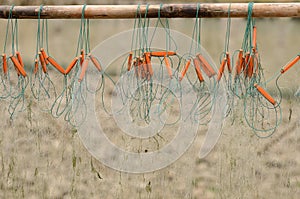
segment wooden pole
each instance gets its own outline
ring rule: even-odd
[[[135,18],[138,5],[87,5],[85,11],[85,18],[110,19]],[[255,3],[253,7],[253,17],[300,17],[300,3]],[[147,17],[150,18],[157,18],[159,10],[162,18],[193,18],[196,16],[197,4],[164,4],[160,10],[160,5],[149,5]],[[70,19],[81,18],[82,6],[80,5],[58,5],[56,6],[44,6],[41,14],[41,18],[56,19]],[[224,18],[228,17],[228,11],[229,3],[202,3],[200,7],[199,17],[206,18]],[[36,19],[40,8],[40,6],[14,6],[12,13],[12,18],[29,19]],[[247,17],[248,3],[231,3],[230,16],[234,18],[242,18]],[[0,18],[8,18],[11,6],[0,6]],[[144,17],[146,10],[146,5],[140,5],[140,12],[142,17]]]

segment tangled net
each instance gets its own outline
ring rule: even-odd
[[[18,112],[26,109],[26,99],[25,90],[29,84],[31,94],[30,99],[36,100],[43,108],[42,110],[51,113],[55,118],[62,117],[74,127],[79,126],[85,121],[88,105],[86,101],[87,95],[100,93],[102,107],[107,113],[111,114],[108,110],[104,100],[105,86],[107,81],[115,86],[117,92],[120,96],[122,104],[113,110],[119,114],[129,112],[130,116],[128,122],[133,122],[150,124],[152,120],[158,120],[167,125],[175,125],[181,118],[179,107],[184,106],[183,102],[177,102],[178,97],[172,90],[180,91],[178,96],[182,95],[181,90],[186,89],[181,82],[186,81],[191,86],[191,90],[197,94],[187,117],[202,125],[208,124],[212,116],[212,112],[221,82],[226,83],[228,108],[226,115],[232,118],[233,124],[237,114],[237,106],[241,101],[244,118],[248,126],[260,137],[267,137],[273,134],[280,124],[282,116],[281,109],[282,94],[278,81],[283,74],[300,60],[299,54],[269,80],[265,80],[257,40],[257,29],[252,14],[253,3],[249,3],[247,21],[241,49],[234,51],[231,57],[229,52],[230,30],[231,23],[229,6],[224,50],[220,57],[220,67],[218,71],[213,67],[211,59],[207,57],[201,45],[201,18],[199,18],[200,4],[198,4],[192,34],[192,40],[189,51],[181,55],[177,53],[178,46],[171,34],[168,19],[161,19],[159,10],[153,33],[148,29],[151,25],[148,13],[149,4],[143,17],[139,5],[137,9],[129,52],[122,65],[118,83],[109,75],[104,70],[99,57],[93,55],[90,49],[90,23],[84,16],[86,5],[83,6],[77,47],[74,58],[67,67],[62,67],[50,53],[48,42],[48,26],[47,19],[41,19],[42,6],[41,5],[38,14],[36,50],[29,77],[24,68],[24,64],[18,46],[18,19],[12,19],[12,11],[14,6],[11,7],[7,23],[5,41],[1,63],[0,82],[0,99],[9,101],[8,109],[11,119]],[[53,68],[61,74],[61,89],[57,89],[53,82],[53,76],[58,76],[48,70]],[[93,88],[88,86],[90,75],[99,76],[101,81]],[[159,49],[153,46],[153,41],[158,38],[163,38],[165,45],[163,49]],[[275,79],[276,92],[270,94],[266,88],[268,83]],[[166,123],[166,112],[178,112],[177,117]],[[156,34],[156,28],[163,28],[165,36]],[[98,72],[91,74],[86,70],[92,67]],[[8,54],[7,46],[10,39],[11,45],[11,54]]]
[[[150,21],[147,17],[148,6],[144,17],[141,16],[139,6],[137,10],[132,37],[131,50],[122,67],[120,75],[127,84],[118,84],[118,88],[122,101],[123,106],[115,112],[123,111],[128,105],[132,120],[139,121],[143,121],[148,124],[151,122],[151,118],[159,118],[161,119],[162,113],[172,108],[172,103],[175,99],[175,97],[169,88],[172,87],[178,87],[179,85],[174,73],[179,58],[176,52],[177,46],[169,32],[169,23],[167,19],[163,22],[159,15],[155,25],[155,29],[160,25],[164,28],[166,39],[166,49],[159,51],[151,47],[152,40],[157,36],[155,30],[152,36],[150,36],[148,30]],[[151,108],[156,106],[155,113],[150,117],[152,113]],[[178,118],[171,123],[175,123],[180,119]]]
[[[11,7],[7,23],[5,40],[3,53],[2,56],[2,61],[1,66],[2,64],[1,83],[0,89],[1,91],[0,98],[8,101],[9,105],[8,106],[8,110],[11,120],[16,112],[20,112],[26,110],[25,95],[25,90],[28,84],[28,78],[25,70],[24,69],[24,65],[22,57],[20,52],[18,49],[18,23],[17,19],[12,20],[12,11],[14,6]],[[6,49],[8,40],[9,40],[9,34],[11,41],[11,54],[8,56]],[[15,73],[13,70],[14,67]]]
[[[31,70],[30,81],[30,87],[33,98],[37,100],[41,107],[45,109],[44,111],[50,111],[51,101],[57,95],[53,81],[51,79],[48,69],[49,62],[47,58],[49,53],[48,44],[48,29],[47,18],[41,21],[40,17],[43,5],[42,7],[41,5],[38,14],[37,37],[36,48],[36,52],[33,66]]]
[[[265,80],[257,43],[257,28],[254,20],[252,17],[252,13],[253,3],[249,3],[248,8],[248,14],[244,37],[241,49],[234,51],[232,58],[230,60],[228,49],[230,33],[230,11],[228,18],[225,45],[225,50],[222,54],[222,59],[218,77],[218,82],[222,77],[224,72],[225,64],[227,64],[228,71],[228,75],[224,77],[228,90],[228,105],[227,116],[231,115],[234,123],[238,107],[237,105],[240,100],[243,104],[243,112],[245,120],[248,125],[255,133],[259,137],[269,137],[275,132],[281,121],[281,111],[280,107],[282,95],[277,82],[276,85],[279,95],[279,99],[275,100],[264,88],[269,81]],[[234,62],[234,66],[230,65]]]
[[[118,92],[121,96],[123,105],[116,112],[125,111],[129,106],[130,117],[134,120],[144,121],[149,124],[153,118],[159,118],[163,122],[162,116],[164,112],[171,112],[176,103],[176,96],[171,91],[175,89],[181,90],[183,85],[180,83],[184,78],[191,86],[191,90],[196,93],[196,98],[188,116],[199,124],[207,124],[210,120],[213,103],[215,95],[216,81],[215,77],[216,73],[211,65],[202,53],[200,38],[200,21],[198,14],[200,7],[198,3],[195,25],[193,31],[193,38],[198,40],[192,41],[189,52],[181,56],[176,53],[177,45],[172,36],[169,27],[169,23],[167,19],[163,20],[160,17],[160,12],[158,12],[158,18],[155,24],[153,34],[149,35],[149,30],[150,19],[147,18],[147,6],[145,16],[142,17],[139,8],[137,9],[132,38],[132,43],[130,52],[123,63],[121,72],[122,82],[118,87]],[[166,46],[163,50],[150,47],[156,36],[156,30],[159,25],[164,29]],[[164,121],[165,124],[173,125],[177,123],[181,117],[179,111],[179,116],[169,123]],[[187,73],[191,64],[195,68],[195,72],[191,72]],[[154,114],[150,109],[155,107]],[[201,75],[203,70],[206,76]],[[185,106],[180,102],[180,106]]]

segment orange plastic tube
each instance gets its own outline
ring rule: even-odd
[[[66,69],[65,72],[66,75],[68,75],[70,71],[71,71],[77,62],[79,58],[77,57],[75,57]]]
[[[87,68],[89,64],[90,58],[89,57],[87,58],[83,61],[80,75],[78,80],[80,83],[83,79],[85,75]]]
[[[148,70],[151,77],[153,74],[153,70],[151,62],[151,56],[149,52],[146,52],[145,55],[145,60],[148,67]]]
[[[172,70],[167,56],[164,57],[164,58],[167,70],[167,71],[169,75],[171,79],[172,77]]]
[[[247,52],[245,56],[245,64],[246,66],[250,64],[249,63],[250,59],[249,60],[250,56],[250,52]]]
[[[35,75],[38,71],[38,59],[35,59],[34,70],[33,74],[34,73]]]
[[[257,40],[256,42],[257,38],[257,31],[256,26],[253,26],[253,45],[252,43],[253,47],[253,50],[256,51],[256,44]]]
[[[250,63],[250,54],[248,51],[245,55],[244,68],[243,66],[244,74],[245,78],[248,74],[247,75]]]
[[[11,59],[13,63],[16,68],[20,73],[23,77],[26,77],[27,75],[24,69],[21,65],[17,59],[17,58],[12,55],[10,55],[10,59]]]
[[[19,51],[16,51],[16,55],[19,62],[22,67],[24,67],[24,65],[21,55]]]
[[[232,71],[231,65],[231,61],[230,57],[229,52],[226,52],[226,58],[227,62],[226,60],[227,66],[227,68],[230,74]]]
[[[176,55],[176,52],[172,51],[153,51],[155,52],[150,52],[150,55],[154,57],[160,57],[171,56]]]
[[[250,79],[251,78],[253,74],[254,64],[254,56],[250,56],[250,59],[247,71],[247,75]]]
[[[254,66],[256,66],[255,71],[258,76],[259,72],[259,68],[260,70],[258,61],[259,60],[258,56],[258,52],[255,52],[254,59]]]
[[[217,81],[221,81],[220,80],[224,72],[225,65],[227,61],[227,60],[225,57],[222,61],[222,62],[220,66],[218,75],[217,80]]]
[[[266,98],[264,99],[266,99],[272,104],[275,106],[276,105],[276,101],[274,99],[270,94],[257,84],[254,84],[255,87],[262,96]]]
[[[192,60],[188,60],[185,66],[182,70],[181,73],[181,77],[179,78],[180,82],[184,77],[190,65],[191,61]]]
[[[131,51],[129,54],[128,60],[128,64],[127,71],[130,71],[132,63],[132,58],[133,54]]]
[[[3,68],[4,75],[5,74],[7,74],[8,70],[7,62],[6,55],[7,54],[2,54]]]
[[[47,73],[47,68],[44,57],[43,56],[41,52],[38,53],[40,62],[42,67],[43,72],[46,73]]]
[[[281,72],[282,74],[286,72],[287,71],[300,60],[300,55],[299,55],[296,57],[283,68],[282,67]]]
[[[61,67],[52,57],[48,57],[48,59],[49,63],[53,66],[60,72],[63,74],[67,74],[66,73],[65,71],[63,67],[62,69],[62,65]]]
[[[238,59],[236,63],[236,64],[235,68],[236,66],[236,75],[240,75],[241,71],[242,71],[243,59],[243,51],[241,48],[238,55]]]
[[[204,80],[203,76],[202,75],[200,68],[200,60],[196,58],[193,59],[195,60],[193,60],[196,72],[197,75],[200,82],[203,82]]]
[[[202,62],[202,66],[203,70],[209,78],[210,78],[216,74],[216,72],[214,70],[205,58],[200,54],[197,55],[197,56],[200,61],[201,64]]]
[[[80,63],[80,65],[81,67],[85,58],[85,53],[84,49],[81,49]]]
[[[99,62],[96,57],[95,57],[91,54],[87,55],[89,56],[91,60],[94,65],[98,70],[99,71],[103,70],[102,69],[102,68]]]
[[[40,52],[41,52],[44,58],[46,65],[50,64],[49,63],[48,58],[49,57],[45,51],[44,48],[41,48]]]

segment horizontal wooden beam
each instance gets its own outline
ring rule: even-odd
[[[157,18],[159,11],[162,18],[193,18],[196,16],[197,4],[164,4],[160,9],[160,5],[149,5],[148,10],[146,5],[140,5],[139,12],[143,18],[147,9],[147,18]],[[131,18],[135,18],[138,5],[87,5],[85,11],[85,18],[102,19],[112,19]],[[300,3],[255,3],[253,7],[253,17],[300,17]],[[82,8],[84,6],[78,5],[58,5],[54,6],[43,6],[41,14],[41,18],[56,19],[70,19],[81,18]],[[202,3],[200,7],[199,17],[204,18],[224,18],[228,17],[228,13],[229,3]],[[37,19],[40,6],[14,6],[12,10],[12,18],[29,19]],[[248,3],[232,3],[230,9],[230,16],[234,18],[240,17],[241,18],[247,17],[248,9]],[[11,6],[0,6],[0,18],[8,18],[10,12]]]

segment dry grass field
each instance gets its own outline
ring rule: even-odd
[[[285,99],[283,104],[283,113],[287,116],[283,118],[283,123],[272,137],[265,139],[258,139],[242,120],[232,125],[226,121],[220,140],[212,152],[205,159],[198,159],[197,155],[205,134],[205,127],[200,128],[198,136],[190,149],[178,160],[170,166],[161,170],[144,174],[128,174],[116,171],[103,165],[92,157],[84,147],[74,129],[60,119],[54,119],[49,114],[41,112],[37,105],[32,105],[32,109],[18,115],[17,119],[12,122],[4,115],[1,121],[0,152],[1,171],[0,198],[7,198],[298,198],[300,191],[300,171],[299,144],[300,140],[299,133],[300,126],[299,119],[299,101]],[[107,135],[115,135],[118,131],[113,121],[109,122],[105,126]],[[133,145],[135,141],[128,139],[123,139],[120,143],[126,145]],[[290,120],[287,115],[291,107],[293,113]],[[1,102],[1,108],[6,104]],[[2,112],[6,110],[2,108]]]

